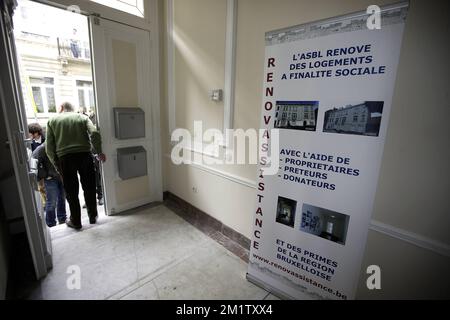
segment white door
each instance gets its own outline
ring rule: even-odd
[[[90,20],[94,79],[96,91],[98,122],[102,138],[103,151],[108,159],[103,165],[103,179],[105,191],[105,202],[107,214],[114,214],[153,202],[162,200],[159,99],[158,81],[159,77],[157,55],[151,53],[157,52],[157,48],[150,47],[153,45],[157,46],[157,38],[153,39],[149,31],[140,29],[92,16]],[[145,115],[145,137],[124,140],[115,138],[114,111],[116,107],[124,108],[137,107],[143,110]],[[120,179],[118,168],[117,150],[129,147],[144,147],[146,156],[147,174],[129,179]]]
[[[30,159],[31,154],[25,111],[20,88],[20,83],[10,14],[7,10],[5,3],[1,1],[0,62],[0,104],[6,121],[0,125],[5,125],[8,137],[10,152],[14,167],[14,173],[20,198],[21,207],[37,279],[44,277],[52,266],[52,259],[51,240],[49,230],[45,223],[45,215],[38,196],[36,174],[31,170]]]

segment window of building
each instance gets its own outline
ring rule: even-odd
[[[50,77],[30,77],[30,81],[34,103],[36,108],[36,113],[56,113],[56,104],[54,82],[54,78]]]
[[[354,115],[353,118],[353,122],[357,122],[358,120],[358,115]]]
[[[90,0],[92,1],[111,8],[141,17],[143,18],[144,16],[144,0]]]
[[[92,81],[80,80],[76,80],[77,94],[78,98],[79,106],[80,107],[86,108],[88,110],[95,107],[93,90]]]

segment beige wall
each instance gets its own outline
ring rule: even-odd
[[[450,65],[449,61],[450,51],[449,39],[450,35],[450,3],[446,1],[412,1],[405,32],[391,114],[374,211],[374,218],[389,224],[412,231],[450,245],[450,195],[450,146],[449,142],[450,128],[447,124],[450,114],[449,90],[450,86]]]
[[[419,248],[407,242],[402,241],[370,230],[368,237],[367,245],[356,295],[357,299],[449,299],[450,295],[450,282],[448,278],[448,270],[450,270],[450,259],[426,249]],[[371,265],[378,265],[381,270],[381,290],[368,290],[366,284],[367,279],[366,268]]]
[[[192,129],[194,120],[202,120],[205,128],[222,128],[223,116],[223,102],[214,102],[209,99],[209,90],[217,88],[222,90],[224,86],[225,38],[225,23],[226,1],[220,0],[174,0],[174,20],[175,66],[176,74],[175,81],[177,109],[176,121],[177,127]]]
[[[116,100],[114,105],[124,107],[131,107],[139,105],[139,102],[137,88],[137,64],[136,60],[137,54],[135,44],[129,42],[113,39],[112,42],[112,47],[114,70],[115,98]]]
[[[450,78],[449,65],[449,3],[445,1],[412,0],[406,25],[391,116],[374,207],[373,219],[388,225],[417,235],[444,247],[450,245],[450,214],[449,144],[450,130],[446,120],[450,118],[449,97]],[[176,32],[185,40],[175,47],[176,126],[191,128],[193,120],[202,119],[210,126],[222,127],[222,105],[214,107],[208,99],[208,90],[223,84],[226,0],[174,0]],[[264,33],[270,30],[362,10],[374,2],[369,0],[320,0],[238,0],[235,103],[234,126],[238,128],[259,128],[263,77]],[[362,272],[358,298],[391,298],[450,297],[449,281],[444,272],[438,273],[443,277],[437,277],[433,270],[448,270],[450,258],[370,230],[362,271],[368,264],[379,264],[382,268],[385,284],[381,292],[369,292],[364,286],[366,273]],[[173,166],[166,157],[164,172],[164,187],[248,237],[251,236],[255,190],[249,187],[192,166]],[[256,166],[216,166],[221,172],[250,180],[256,180]],[[163,146],[166,154],[170,152],[167,102],[168,92],[166,84],[162,89]],[[397,1],[377,1],[380,5]],[[163,74],[163,81],[167,81],[167,74]]]

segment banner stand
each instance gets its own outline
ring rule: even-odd
[[[259,159],[256,202],[247,276],[248,280],[280,297],[288,299],[326,299],[347,300],[355,298],[373,209],[391,109],[405,23],[409,7],[409,1],[380,7],[373,5],[360,12],[271,31],[265,34],[265,52]]]

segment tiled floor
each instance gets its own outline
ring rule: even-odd
[[[132,214],[109,217],[100,214],[99,223],[92,226],[85,222],[82,231],[74,231],[62,225],[52,229],[54,268],[40,284],[30,297],[34,299],[272,299],[276,297],[247,281],[245,277],[247,264],[216,241],[185,221],[162,204]],[[77,290],[68,290],[66,283],[70,275],[66,272],[70,266],[79,266],[81,271],[81,288]]]

